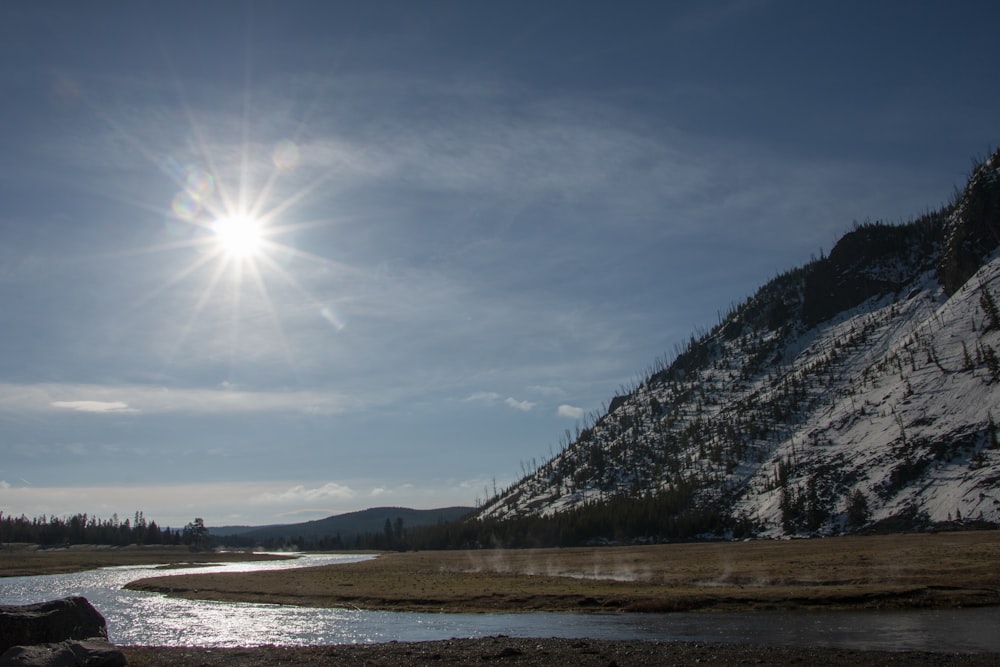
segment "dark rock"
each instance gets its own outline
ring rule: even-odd
[[[101,639],[94,638],[75,642],[69,642],[70,647],[77,656],[80,664],[89,667],[123,667],[127,663],[123,652],[115,646]]]
[[[41,667],[74,667],[77,663],[76,655],[69,647],[63,644],[50,643],[28,646],[16,646],[9,649],[0,656],[0,667],[28,666]]]
[[[806,277],[803,293],[802,317],[805,324],[811,327],[857,305],[872,297],[894,292],[906,282],[907,273],[898,268],[910,264],[915,257],[920,257],[927,250],[917,251],[929,238],[921,225],[900,226],[866,223],[843,236],[832,249],[829,256],[813,263]]]
[[[123,652],[107,642],[99,639],[79,641],[69,641],[57,643],[47,643],[30,646],[14,646],[0,655],[0,667],[123,667],[127,664]]]
[[[97,638],[107,640],[107,628],[105,619],[85,598],[76,596],[58,600],[23,606],[0,606],[0,654],[13,647]]]

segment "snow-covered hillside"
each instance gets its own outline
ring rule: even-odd
[[[982,521],[1000,524],[1000,455],[996,420],[1000,420],[1000,210],[1000,151],[976,169],[965,192],[948,208],[904,226],[862,225],[842,238],[828,256],[774,279],[669,363],[660,364],[642,383],[612,401],[607,413],[582,427],[562,451],[482,506],[481,519],[548,516],[623,499],[660,498],[659,509],[673,515],[657,525],[678,526],[689,516],[712,517],[715,531],[771,535],[855,530],[873,526],[908,528],[938,522]]]

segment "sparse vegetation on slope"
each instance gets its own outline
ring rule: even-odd
[[[653,367],[643,380],[614,397],[607,410],[568,434],[560,451],[481,505],[474,540],[503,544],[573,544],[599,537],[621,540],[818,533],[1000,524],[1000,451],[993,407],[1000,405],[1000,255],[1000,151],[976,166],[967,186],[949,206],[905,225],[859,224],[825,256],[775,278],[711,329]]]

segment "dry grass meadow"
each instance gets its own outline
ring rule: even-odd
[[[559,549],[414,552],[381,554],[377,559],[358,563],[267,572],[182,575],[144,579],[128,587],[189,598],[373,609],[460,612],[531,611],[629,611],[644,612],[792,608],[853,608],[942,607],[1000,604],[1000,530],[950,533],[858,536],[818,539]]]

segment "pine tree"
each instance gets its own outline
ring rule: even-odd
[[[862,526],[868,521],[869,515],[869,509],[867,500],[863,492],[859,489],[855,489],[852,493],[848,501],[847,510],[847,522],[849,526],[857,528]]]
[[[989,290],[983,285],[980,286],[982,291],[980,299],[980,303],[989,318],[989,324],[983,331],[987,331],[1000,328],[1000,309]]]

